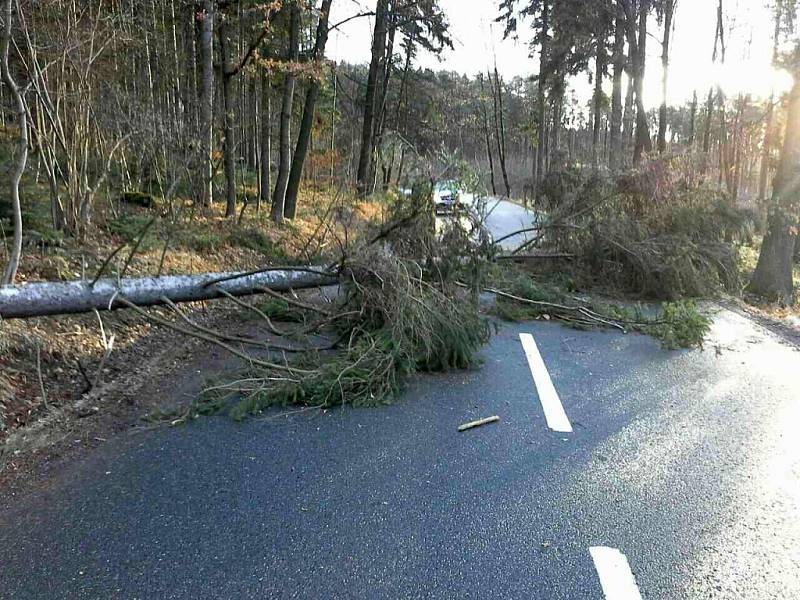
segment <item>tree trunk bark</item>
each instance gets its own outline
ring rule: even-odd
[[[762,153],[759,177],[759,183],[758,198],[760,202],[764,202],[767,194],[767,186],[769,175],[771,158],[774,141],[774,90],[771,90],[767,106]],[[773,51],[772,62],[774,66],[777,63],[782,19],[782,4],[778,3],[776,7],[775,18],[775,25],[773,41]]]
[[[610,125],[610,151],[609,164],[613,173],[620,168],[622,153],[622,142],[621,135],[623,108],[622,103],[622,80],[625,65],[624,46],[625,41],[624,32],[624,15],[618,14],[616,20],[613,59],[614,71],[613,78],[612,101]]]
[[[28,153],[28,133],[27,112],[24,99],[10,71],[9,62],[9,50],[12,34],[12,8],[13,0],[6,0],[3,9],[3,15],[4,21],[2,35],[0,39],[0,66],[3,82],[8,89],[14,102],[19,129],[17,154],[9,182],[11,199],[14,230],[14,235],[9,255],[9,260],[0,284],[4,285],[13,283],[16,277],[22,250],[22,215],[19,191],[20,182],[26,166]]]
[[[334,183],[335,173],[335,169],[337,164],[336,145],[337,104],[339,83],[338,85],[338,76],[335,65],[332,70],[332,82],[333,90],[330,117],[330,132],[329,155],[330,156],[329,185],[332,187]]]
[[[743,115],[747,107],[747,100],[740,93],[737,103],[737,111],[734,132],[734,140],[732,152],[732,159],[733,163],[732,168],[733,174],[732,189],[733,187],[732,198],[734,205],[738,204],[741,183],[742,159],[742,141]]]
[[[383,138],[385,131],[387,113],[386,102],[393,69],[394,42],[397,29],[395,25],[396,15],[391,14],[391,9],[387,23],[387,39],[383,62],[381,66],[381,73],[379,93],[377,94],[374,132],[371,151],[372,160],[370,165],[369,180],[373,191],[377,180],[377,158],[382,158],[381,154]]]
[[[223,139],[224,170],[226,182],[226,206],[225,217],[236,217],[236,160],[235,125],[234,104],[235,106],[233,79],[234,79],[233,66],[231,62],[230,41],[228,37],[228,27],[227,23],[228,15],[222,14],[218,30],[220,46],[223,106],[224,113],[223,120]]]
[[[388,0],[378,0],[377,2],[370,64],[365,99],[364,116],[362,125],[361,146],[358,163],[357,178],[357,189],[360,196],[365,197],[369,192],[369,178],[371,171],[373,142],[375,125],[374,126],[379,72],[384,58],[386,44],[388,13]]]
[[[533,193],[534,199],[538,198],[538,193],[540,185],[545,173],[545,161],[548,132],[546,120],[546,86],[548,78],[547,67],[549,48],[548,38],[549,34],[549,5],[548,0],[542,0],[542,22],[540,36],[540,58],[537,97],[538,125],[538,144],[536,162],[536,174]]]
[[[296,76],[293,71],[298,60],[300,19],[299,8],[296,2],[292,2],[290,9],[290,36],[287,57],[287,71],[285,77],[280,119],[280,130],[279,165],[273,197],[271,217],[274,222],[281,222],[284,217],[285,196],[288,182],[291,158],[290,133],[291,117]]]
[[[722,64],[725,60],[725,50],[723,20],[723,5],[722,0],[718,0],[716,28],[715,29],[714,48],[712,58],[712,63],[716,65],[719,53],[720,44],[721,46]],[[703,144],[703,152],[708,155],[711,149],[711,130],[714,102],[714,86],[710,86],[706,107],[706,119]],[[723,109],[723,118],[724,116],[724,100],[721,88],[717,85],[717,94]],[[703,159],[707,162],[709,157],[707,156]]]
[[[664,7],[664,32],[662,46],[662,101],[659,110],[658,151],[662,155],[666,150],[667,111],[668,93],[670,44],[675,0],[666,0]]]
[[[294,155],[291,167],[285,201],[284,214],[287,219],[295,219],[298,194],[305,160],[309,149],[316,105],[320,90],[321,82],[316,77],[311,80],[306,94],[301,123]],[[314,54],[314,60],[320,64],[324,57],[328,36],[328,19],[332,0],[323,0],[316,35]]]
[[[494,104],[494,115],[496,131],[496,138],[498,150],[498,155],[506,193],[506,197],[510,198],[511,193],[506,164],[506,149],[505,130],[503,110],[502,88],[497,69],[495,65],[494,74],[493,92]]]
[[[563,104],[565,89],[565,83],[562,75],[560,75],[553,88],[551,94],[551,102],[552,110],[551,120],[552,122],[548,149],[549,159],[549,169],[557,171],[564,167],[565,156],[561,148],[561,130],[563,115]]]
[[[751,291],[771,299],[775,299],[790,305],[793,300],[793,255],[797,237],[798,213],[800,209],[800,182],[796,175],[800,168],[800,70],[796,70],[794,86],[790,94],[785,139],[775,180],[767,234],[763,241],[758,263],[749,287]]]
[[[595,62],[595,83],[593,113],[592,148],[592,162],[593,170],[595,174],[599,171],[600,161],[600,152],[599,150],[602,118],[602,107],[603,93],[602,84],[606,58],[602,40],[598,40],[598,45]]]
[[[271,80],[267,70],[263,69],[261,77],[261,92],[262,96],[261,107],[261,118],[260,171],[260,191],[259,202],[257,208],[260,209],[261,203],[267,204],[271,196],[271,139],[272,121],[271,98]]]
[[[621,145],[622,150],[621,161],[624,157],[624,164],[628,164],[629,151],[632,147],[635,115],[634,102],[634,88],[633,67],[629,66],[626,70],[628,77],[624,106],[623,127]],[[627,62],[632,63],[630,56]]]
[[[197,131],[199,122],[197,111],[198,88],[197,73],[197,49],[196,45],[197,31],[199,24],[196,19],[196,8],[192,5],[187,3],[182,14],[185,22],[184,33],[184,56],[185,76],[186,80],[183,86],[182,91],[184,126],[187,132]]]
[[[652,151],[652,146],[643,95],[646,63],[647,22],[650,6],[650,0],[640,0],[639,9],[639,26],[638,43],[636,55],[635,78],[636,122],[634,157],[634,164],[641,163],[644,153]]]
[[[213,175],[212,171],[213,133],[214,68],[213,63],[213,36],[215,12],[215,0],[204,0],[201,35],[202,82],[200,103],[201,107],[201,149],[200,172],[201,190],[199,195],[204,206],[209,206],[213,201]]]
[[[119,300],[120,296],[139,307],[166,304],[164,298],[176,303],[207,300],[224,297],[223,291],[234,296],[259,294],[261,289],[266,288],[277,291],[286,291],[335,284],[336,278],[314,269],[304,270],[285,269],[254,274],[240,273],[210,273],[206,274],[122,279],[101,279],[93,285],[86,281],[56,282],[39,282],[0,288],[0,318],[6,319],[82,313],[98,310],[126,308]]]
[[[767,235],[764,237],[757,266],[749,286],[749,290],[766,298],[789,305],[793,303],[794,288],[793,283],[793,257],[797,236],[791,229],[797,224],[797,219],[790,219],[776,209],[769,218]]]
[[[703,142],[703,151],[706,155],[710,152],[711,144],[711,128],[713,117],[714,95],[714,88],[710,87],[706,103],[706,118],[704,127]]]
[[[691,151],[695,143],[696,131],[696,122],[698,103],[697,91],[694,89],[693,96],[690,111],[690,128],[688,140],[688,146]]]
[[[482,74],[480,78],[481,91],[484,96],[481,101],[486,149],[490,173],[490,180],[492,193],[493,197],[497,195],[495,175],[494,162],[492,153],[488,114],[485,96],[485,89]]]
[[[394,112],[393,123],[395,131],[401,131],[401,109],[407,109],[407,99],[409,78],[411,63],[414,52],[414,44],[412,40],[407,40],[405,48],[406,53],[401,81]]]
[[[765,119],[764,134],[759,177],[758,199],[761,204],[766,200],[773,142],[774,102],[774,93],[771,93],[768,100],[767,111]]]

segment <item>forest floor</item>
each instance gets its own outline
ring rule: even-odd
[[[185,369],[198,354],[201,343],[152,326],[144,317],[127,311],[0,321],[0,482],[44,453],[50,459],[73,448],[100,444],[110,432],[128,428],[152,407],[136,405],[137,399],[150,397],[141,389]],[[355,202],[332,192],[307,190],[301,195],[298,219],[278,226],[270,221],[266,210],[257,215],[251,206],[241,219],[224,219],[221,203],[200,212],[180,202],[178,218],[169,219],[161,208],[149,209],[119,203],[107,214],[98,216],[83,241],[55,234],[49,226],[45,194],[27,187],[25,248],[17,282],[92,279],[107,257],[121,246],[126,246],[106,268],[102,276],[146,276],[244,270],[277,265],[306,264],[337,239],[322,224],[331,222],[331,211],[338,211],[333,221],[350,235],[357,235],[367,221],[380,219],[384,204]],[[233,304],[224,300],[189,305],[193,319],[210,326],[224,322],[226,327],[236,327],[243,317]],[[127,267],[123,267],[144,228],[155,217]],[[110,336],[114,336],[113,349],[106,362],[100,365]],[[175,316],[163,309],[151,308],[159,317],[174,320]],[[0,249],[0,264],[6,260]]]

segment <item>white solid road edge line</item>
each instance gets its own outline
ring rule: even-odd
[[[606,600],[643,600],[626,557],[617,549],[606,547],[591,547],[589,551],[593,559]]]
[[[550,429],[558,432],[569,433],[573,431],[572,427],[557,393],[534,339],[532,335],[527,333],[520,333],[519,337],[526,355],[540,401],[542,405],[547,423]]]

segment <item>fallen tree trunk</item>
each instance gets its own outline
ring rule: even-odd
[[[494,258],[497,260],[526,261],[527,260],[545,260],[549,259],[553,260],[558,259],[570,260],[575,258],[576,254],[566,253],[544,253],[542,254],[521,254],[499,255]]]
[[[0,318],[6,319],[82,313],[98,310],[110,310],[128,307],[120,298],[139,306],[149,306],[165,304],[167,300],[176,303],[216,299],[226,295],[241,296],[257,294],[266,288],[276,291],[285,291],[337,284],[337,277],[321,270],[308,269],[277,269],[254,273],[211,273],[196,275],[167,276],[152,278],[102,279],[92,283],[88,281],[50,282],[31,283],[0,287]]]

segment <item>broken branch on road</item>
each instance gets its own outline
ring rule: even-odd
[[[463,424],[458,427],[458,431],[462,432],[485,425],[492,423],[499,422],[500,418],[498,415],[489,417],[473,421]]]

